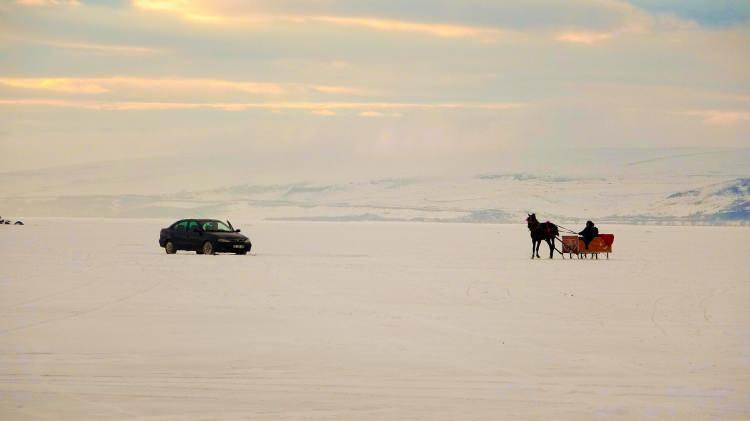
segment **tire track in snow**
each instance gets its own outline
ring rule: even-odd
[[[668,336],[665,330],[656,320],[656,314],[658,307],[659,302],[665,298],[667,298],[666,296],[662,296],[654,301],[652,307],[651,320],[654,326],[656,326],[661,332],[664,336]]]
[[[131,294],[126,295],[114,300],[106,302],[98,306],[84,310],[76,311],[64,316],[41,320],[39,321],[3,330],[0,330],[0,335],[23,330],[47,324],[66,320],[85,315],[119,304],[137,296],[144,294],[156,288],[167,280],[161,280],[146,288],[137,291]]]

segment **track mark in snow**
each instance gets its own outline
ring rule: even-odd
[[[471,297],[470,292],[472,288],[473,282],[470,282],[465,291],[466,296],[470,298]]]
[[[667,297],[661,297],[654,301],[652,308],[651,319],[651,320],[654,325],[655,326],[661,331],[664,336],[668,336],[664,328],[656,322],[656,320],[655,315],[658,308],[658,303],[663,299]]]
[[[32,323],[4,330],[0,330],[0,335],[8,333],[22,330],[46,324],[70,319],[98,311],[103,309],[123,302],[135,297],[146,293],[154,289],[163,283],[164,279],[146,288],[120,298],[105,303],[90,309],[77,311],[61,317],[42,320]]]
[[[99,279],[95,279],[93,280],[52,293],[36,297],[20,303],[10,305],[2,312],[0,314],[4,315],[12,312],[8,311],[19,307],[23,307],[32,304],[51,298],[54,298],[80,289],[95,284]]]

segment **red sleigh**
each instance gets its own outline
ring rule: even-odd
[[[574,254],[580,258],[587,258],[590,254],[592,258],[598,258],[598,255],[602,253],[606,255],[607,259],[609,258],[609,254],[612,253],[612,247],[614,240],[614,234],[600,234],[592,240],[588,248],[586,248],[583,239],[577,236],[567,235],[569,236],[562,236],[562,246],[563,258],[565,253],[569,254],[570,259]]]

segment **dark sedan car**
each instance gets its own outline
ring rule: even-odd
[[[251,249],[252,245],[248,237],[241,234],[239,229],[234,229],[229,221],[225,222],[211,219],[185,219],[176,222],[169,227],[161,229],[159,241],[159,245],[164,248],[167,254],[173,254],[180,250],[195,251],[199,254],[214,254],[218,252],[234,253],[243,255],[248,253]]]

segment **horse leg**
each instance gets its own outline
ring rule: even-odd
[[[536,250],[536,257],[539,258],[540,258],[539,253],[539,249],[541,245],[541,240],[539,240],[537,241]]]
[[[553,253],[554,249],[553,242],[555,241],[548,238],[546,241],[549,247],[550,251],[550,259],[553,259]]]
[[[532,237],[532,253],[531,258],[534,259],[535,245],[535,241]]]

